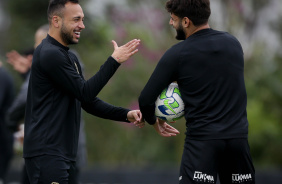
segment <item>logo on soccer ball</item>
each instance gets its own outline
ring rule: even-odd
[[[177,83],[172,83],[165,89],[164,89],[157,99],[155,105],[156,103],[155,113],[157,117],[163,120],[170,122],[175,121],[183,117],[184,115],[184,105],[183,101],[181,97],[180,91]]]

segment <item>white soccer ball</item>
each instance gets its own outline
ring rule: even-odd
[[[176,121],[184,116],[184,105],[177,83],[171,83],[168,87],[164,89],[157,99],[155,103],[155,115],[159,118],[165,121],[170,122]]]

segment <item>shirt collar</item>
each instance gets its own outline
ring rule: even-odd
[[[69,50],[69,47],[67,47],[58,42],[57,40],[52,37],[48,34],[47,35],[47,40],[51,43],[57,46],[62,48],[67,51]]]
[[[203,29],[198,31],[193,34],[193,35],[204,34],[212,30],[211,28],[205,28],[207,29]]]

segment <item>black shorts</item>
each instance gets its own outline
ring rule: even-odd
[[[187,140],[185,143],[182,158],[179,177],[179,184],[217,184],[217,176],[219,176],[220,184],[255,184],[255,171],[250,154],[249,144],[247,139],[229,139],[227,140],[207,140],[203,141],[199,140]]]
[[[77,184],[78,182],[76,169],[75,162],[69,161],[63,158],[58,156],[48,155],[41,155],[43,156],[39,156],[30,158],[25,158],[25,163],[28,175],[30,182],[30,184]]]

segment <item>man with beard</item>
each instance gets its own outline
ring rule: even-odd
[[[236,183],[255,184],[255,172],[251,158],[248,142],[248,123],[246,109],[247,99],[244,81],[244,60],[242,47],[237,39],[228,33],[214,30],[209,27],[208,20],[211,12],[209,0],[169,0],[166,4],[166,9],[172,15],[169,23],[176,30],[177,34],[176,39],[183,41],[171,47],[162,57],[142,92],[139,98],[140,109],[146,122],[152,125],[161,136],[167,137],[176,135],[168,125],[163,121],[157,118],[154,114],[156,100],[161,91],[174,81],[178,83],[181,95],[185,105],[186,132],[186,136],[180,169],[179,180],[179,184],[204,183],[216,183],[218,174],[221,183],[227,184]]]
[[[120,47],[113,40],[114,51],[96,74],[88,80],[84,79],[78,59],[69,49],[68,45],[79,43],[80,33],[85,27],[83,23],[84,17],[83,11],[77,0],[50,0],[47,13],[49,24],[49,31],[47,36],[37,48],[34,52],[28,90],[25,120],[24,155],[28,176],[31,184],[40,183],[47,184],[56,183],[65,184],[69,183],[71,184],[76,183],[75,169],[81,113],[81,107],[87,112],[96,116],[117,121],[129,122],[133,122],[141,128],[144,124],[141,120],[141,114],[139,110],[130,110],[120,107],[114,106],[103,101],[96,97],[121,64],[136,53],[140,40],[135,39]]]

